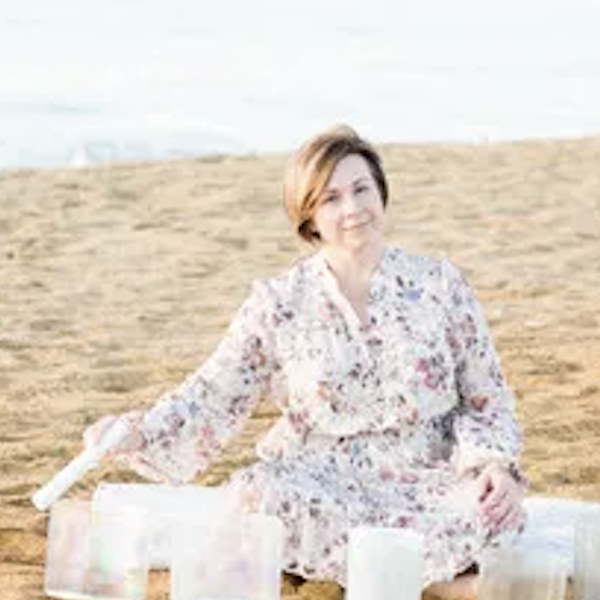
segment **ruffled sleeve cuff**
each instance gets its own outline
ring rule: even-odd
[[[172,440],[151,439],[147,426],[144,421],[149,418],[142,411],[134,411],[123,415],[132,429],[138,433],[143,441],[140,449],[116,456],[117,461],[146,479],[156,482],[175,485],[190,482],[204,465],[199,455],[197,445],[193,436],[187,436],[176,444],[171,444]]]

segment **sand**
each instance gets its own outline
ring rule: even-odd
[[[178,382],[210,353],[255,278],[270,276],[287,267],[305,248],[292,234],[281,205],[282,156],[215,157],[154,164],[127,164],[78,170],[18,171],[0,173],[0,587],[3,600],[42,599],[47,519],[30,505],[29,495],[79,451],[81,431],[101,415],[147,405]],[[600,501],[600,409],[600,139],[497,144],[388,146],[381,148],[390,178],[389,241],[410,251],[449,256],[465,271],[484,305],[508,379],[517,393],[525,437],[524,465],[531,481],[531,492]],[[274,416],[272,406],[261,406],[241,437],[198,483],[216,484],[234,469],[253,460],[252,441]],[[104,464],[68,494],[87,499],[99,481],[141,481],[115,464]],[[283,598],[341,598],[341,591],[334,584],[310,583],[298,586],[286,579]],[[167,598],[168,579],[163,572],[152,575],[151,599]]]

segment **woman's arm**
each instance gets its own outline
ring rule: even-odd
[[[454,465],[458,473],[481,472],[492,463],[503,467],[517,479],[521,478],[519,463],[522,443],[521,429],[516,419],[514,395],[508,387],[501,371],[500,363],[481,307],[473,291],[457,268],[447,260],[441,264],[446,290],[450,324],[448,334],[455,358],[455,375],[460,401],[458,413],[454,423],[454,432],[457,444],[453,456]]]
[[[273,345],[269,314],[269,292],[266,284],[256,283],[252,293],[239,310],[222,341],[210,357],[176,389],[160,398],[156,405],[146,412],[134,411],[124,415],[132,428],[133,434],[124,446],[115,453],[116,457],[145,477],[154,480],[179,483],[191,480],[197,472],[205,470],[226,444],[243,426],[259,399],[268,392],[273,366]],[[88,432],[86,442],[95,437]]]

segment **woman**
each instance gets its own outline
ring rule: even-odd
[[[298,233],[317,250],[278,277],[256,283],[217,350],[182,386],[145,413],[128,413],[133,434],[117,451],[141,474],[154,479],[183,483],[207,468],[231,437],[237,433],[261,397],[270,397],[282,414],[257,447],[258,462],[235,473],[230,483],[250,509],[280,516],[286,529],[284,570],[307,578],[334,579],[344,586],[346,541],[349,527],[365,524],[414,529],[425,535],[425,588],[448,597],[474,594],[475,576],[456,577],[474,566],[485,550],[513,537],[522,525],[522,481],[519,472],[520,434],[514,413],[514,400],[501,374],[498,360],[478,303],[459,271],[447,260],[438,261],[385,246],[384,227],[388,190],[379,155],[349,127],[337,127],[310,140],[291,158],[284,192],[287,210]],[[93,444],[116,417],[106,417],[86,432],[86,443]]]

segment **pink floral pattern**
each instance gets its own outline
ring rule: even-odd
[[[174,482],[187,481],[209,466],[215,456],[240,429],[261,397],[270,397],[282,414],[257,447],[258,461],[233,475],[231,485],[255,498],[255,509],[278,515],[286,525],[285,570],[311,578],[345,580],[345,555],[348,528],[359,523],[415,529],[425,535],[426,567],[423,584],[450,579],[474,562],[485,550],[512,538],[517,531],[492,529],[480,519],[473,496],[467,493],[475,471],[493,460],[517,470],[522,439],[514,413],[514,398],[506,385],[482,311],[470,287],[452,262],[410,255],[398,249],[388,249],[372,278],[368,303],[369,324],[363,324],[337,286],[336,280],[319,252],[300,261],[281,276],[256,283],[217,350],[181,386],[136,420],[147,444],[142,452],[128,458],[131,465],[146,477]]]

